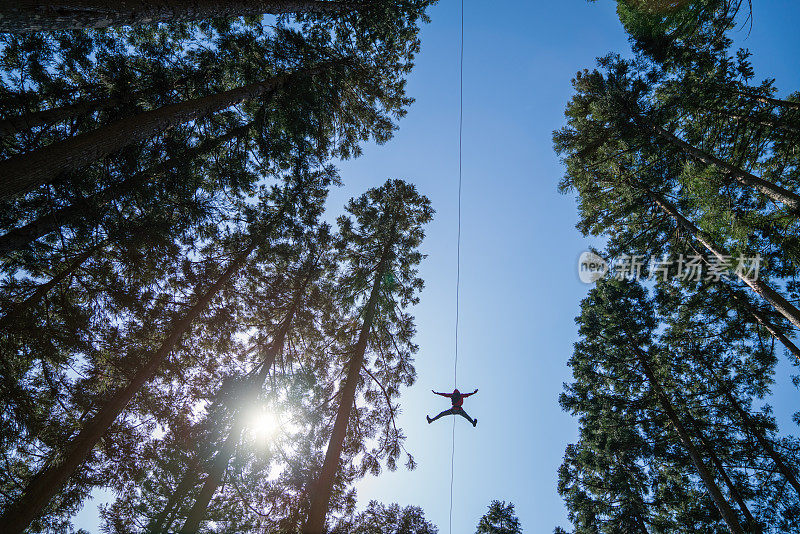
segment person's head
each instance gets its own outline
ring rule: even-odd
[[[459,390],[456,388],[453,393],[456,394],[460,394]]]

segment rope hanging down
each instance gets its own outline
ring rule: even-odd
[[[464,0],[460,1],[460,39],[459,62],[459,116],[458,139],[458,198],[457,263],[456,290],[455,344],[454,373],[454,390],[457,386],[458,355],[459,313],[460,281],[460,255],[461,233],[461,204],[462,182],[462,142],[463,120],[463,75],[464,53]],[[452,534],[453,489],[454,483],[455,425],[456,421],[454,417],[452,429],[451,468],[450,495],[449,528],[449,533]]]

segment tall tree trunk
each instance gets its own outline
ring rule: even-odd
[[[197,532],[201,523],[205,517],[208,505],[211,499],[222,481],[236,447],[244,430],[244,422],[238,409],[234,416],[234,424],[220,449],[214,457],[202,488],[189,512],[180,532],[184,534],[193,534]],[[246,390],[254,392],[261,388],[278,355],[283,351],[284,344],[302,297],[312,277],[310,273],[301,285],[293,298],[290,308],[280,325],[270,345],[268,353],[262,362],[260,370],[250,381],[250,385]]]
[[[55,210],[20,227],[9,231],[0,237],[0,256],[26,247],[39,238],[75,221],[86,219],[87,213],[103,206],[125,194],[133,191],[144,183],[170,170],[180,163],[199,157],[214,150],[231,139],[236,138],[246,133],[252,123],[235,128],[223,135],[212,139],[207,139],[185,151],[177,162],[173,158],[164,161],[145,171],[136,173],[118,183],[103,189],[89,198]]]
[[[684,228],[690,235],[704,246],[708,251],[721,260],[730,256],[724,248],[714,245],[711,240],[706,236],[691,222],[680,213],[675,206],[659,195],[648,190],[649,195],[656,205],[675,220],[679,227]],[[755,292],[770,303],[776,310],[800,329],[800,311],[768,284],[759,279],[750,279],[738,273],[738,277]]]
[[[350,361],[346,378],[341,390],[341,400],[321,471],[317,480],[310,489],[310,506],[308,518],[302,530],[303,534],[323,534],[333,485],[338,468],[351,412],[354,404],[356,391],[367,345],[379,298],[381,281],[387,269],[393,236],[385,243],[375,274],[370,296],[366,306],[363,323]]]
[[[106,0],[58,0],[51,2],[44,0],[0,0],[0,32],[10,32],[15,33],[72,29],[82,29],[144,24],[155,22],[174,22],[237,16],[255,16],[265,14],[310,13],[335,14],[355,10],[362,4],[355,2],[324,0],[172,0],[121,0],[117,2]]]
[[[8,136],[27,131],[37,127],[61,122],[84,115],[99,109],[104,109],[116,104],[120,101],[115,98],[105,98],[75,103],[26,114],[9,117],[0,121],[0,136]]]
[[[336,61],[326,61],[312,67],[288,74],[277,75],[260,82],[238,87],[227,91],[170,105],[123,119],[98,129],[63,140],[25,154],[15,156],[0,162],[0,200],[9,199],[51,182],[60,176],[87,166],[138,141],[149,138],[159,132],[181,124],[205,117],[244,101],[250,100],[281,87],[291,80],[299,77],[315,75],[332,65]]]
[[[163,532],[169,532],[171,524],[174,520],[173,517],[176,509],[184,499],[191,488],[195,486],[198,478],[199,459],[198,455],[193,455],[181,479],[176,488],[171,494],[166,504],[161,512],[152,519],[145,532],[151,532],[155,534]]]
[[[185,522],[179,532],[187,534],[195,534],[200,524],[204,519],[208,505],[217,488],[221,484],[231,458],[244,430],[244,426],[237,415],[237,420],[220,449],[211,461],[210,467],[202,487],[187,515]]]
[[[731,392],[729,388],[718,376],[712,365],[705,357],[699,358],[717,384],[717,387],[724,391],[725,398],[734,409],[739,416],[746,431],[754,435],[759,444],[771,459],[779,471],[800,496],[800,485],[794,472],[786,464],[781,456],[774,448],[761,429],[757,428],[752,422],[750,414],[745,410]]]
[[[735,290],[729,287],[725,288],[735,301],[740,302],[755,319],[760,324],[777,340],[785,346],[794,356],[799,364],[800,362],[800,348],[785,334],[771,322],[765,314],[750,302],[744,298],[736,294]]]
[[[211,300],[229,281],[242,266],[259,241],[252,237],[246,249],[237,255],[214,284],[202,294],[180,320],[175,323],[161,346],[146,359],[146,363],[140,368],[126,386],[114,393],[98,413],[85,423],[78,434],[66,445],[58,463],[45,467],[33,477],[20,496],[10,504],[0,518],[0,522],[4,527],[4,532],[8,534],[21,534],[38,517],[42,510],[59,491],[70,477],[84,462],[92,449],[105,434],[116,419],[143,385],[153,378],[163,361],[175,346],[197,316],[203,311]]]
[[[795,110],[800,110],[800,102],[790,101],[765,96],[742,90],[733,90],[737,94],[752,99],[759,102],[777,106]]]
[[[749,415],[736,400],[730,392],[726,389],[726,398],[734,407],[746,428],[754,435],[761,446],[773,461],[778,469],[794,489],[800,496],[800,485],[795,474],[786,464],[781,456],[774,448],[761,429],[757,428],[753,425]]]
[[[800,133],[800,128],[791,125],[781,124],[772,120],[760,119],[747,115],[732,114],[718,110],[710,109],[711,112],[717,114],[727,117],[738,122],[739,121],[745,122],[751,125],[768,128],[775,130],[784,130],[796,133]]]
[[[732,534],[745,534],[734,512],[725,498],[705,465],[699,452],[693,443],[688,433],[676,413],[668,396],[657,380],[648,360],[648,356],[635,344],[631,343],[630,347],[634,352],[651,387],[655,393],[664,411],[680,438],[706,488]]]
[[[97,87],[82,89],[84,99],[76,102],[34,112],[25,112],[20,115],[8,117],[0,121],[0,137],[12,135],[28,131],[36,127],[74,120],[93,112],[107,109],[120,104],[135,101],[141,97],[143,91],[137,91],[120,95],[99,97],[86,99],[87,96],[91,97],[92,93],[102,94],[105,90]],[[182,76],[172,82],[172,89],[184,87],[188,77]],[[74,93],[82,92],[77,88],[70,91]],[[1,7],[4,0],[0,0]]]
[[[87,249],[76,257],[65,268],[60,271],[48,281],[38,286],[34,292],[21,302],[15,305],[0,318],[0,328],[4,328],[11,324],[15,319],[21,316],[38,303],[48,292],[78,269],[105,244],[101,243]]]
[[[796,215],[800,216],[800,196],[793,192],[744,170],[691,145],[660,126],[641,119],[641,124],[653,131],[660,137],[695,159],[709,165],[715,165],[729,174],[742,185],[754,188],[764,195],[777,203],[785,206]]]
[[[704,450],[714,465],[727,487],[730,495],[744,515],[746,520],[747,530],[753,532],[761,532],[760,526],[755,520],[740,493],[728,475],[727,471],[711,445],[705,437],[699,424],[693,416],[687,414],[697,436],[700,440]]]

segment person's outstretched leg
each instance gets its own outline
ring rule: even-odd
[[[431,418],[427,415],[426,418],[429,424],[444,416],[453,414],[454,413],[453,409],[449,409],[443,411],[437,415],[435,417]]]
[[[468,420],[471,424],[475,427],[477,423],[477,419],[473,419],[462,409],[460,409],[460,410],[455,413],[457,413]]]

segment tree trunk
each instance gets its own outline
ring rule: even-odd
[[[757,532],[762,532],[758,524],[755,520],[740,493],[728,475],[726,469],[705,437],[698,423],[692,415],[687,415],[697,434],[706,453],[711,459],[716,469],[727,486],[730,495],[742,512],[745,517],[748,531]]]
[[[327,61],[310,68],[287,74],[277,75],[263,81],[238,87],[227,91],[170,105],[123,119],[98,129],[63,140],[25,154],[18,155],[0,162],[0,200],[9,199],[46,184],[65,174],[83,168],[100,159],[169,128],[208,116],[244,101],[250,100],[281,87],[294,78],[314,75],[331,66],[334,61]]]
[[[152,520],[145,531],[157,534],[163,532],[169,532],[171,524],[174,520],[172,519],[175,510],[191,488],[196,484],[198,476],[197,471],[199,464],[198,455],[193,455],[181,480],[170,496],[163,510],[156,516]]]
[[[0,121],[0,136],[9,136],[30,130],[36,127],[62,122],[89,113],[98,109],[104,109],[116,104],[119,100],[112,98],[107,98],[75,103],[26,114],[10,117]],[[0,18],[0,26],[2,23],[3,18]]]
[[[4,532],[8,534],[21,534],[38,517],[42,510],[59,491],[70,477],[84,462],[92,449],[105,434],[116,419],[143,385],[153,378],[161,364],[175,346],[197,316],[203,311],[211,300],[242,266],[249,255],[256,247],[259,241],[253,237],[248,247],[235,258],[213,285],[204,292],[180,320],[174,325],[158,350],[152,353],[126,386],[114,393],[98,413],[85,423],[79,433],[66,445],[58,463],[45,467],[33,477],[23,492],[6,510],[0,517],[0,522],[4,527]]]
[[[750,432],[754,434],[759,443],[773,461],[778,469],[794,489],[800,496],[800,484],[797,479],[794,472],[789,468],[760,429],[754,427],[748,413],[744,410],[728,390],[726,388],[726,398],[732,404],[742,420],[744,425]]]
[[[673,218],[679,226],[685,229],[690,235],[704,246],[708,251],[721,260],[730,256],[724,248],[713,245],[710,239],[703,234],[697,227],[680,213],[675,206],[662,197],[648,190],[649,196],[662,210]],[[776,310],[798,328],[800,328],[800,311],[769,285],[758,279],[752,280],[738,273],[739,278],[755,292],[770,303]]]
[[[746,431],[754,435],[758,442],[775,464],[778,470],[795,490],[800,496],[800,483],[797,479],[794,472],[789,468],[760,429],[756,428],[752,423],[750,415],[735,398],[728,387],[720,380],[707,358],[701,357],[701,361],[710,374],[714,379],[718,387],[723,390],[726,399],[738,414]]]
[[[776,130],[784,130],[796,133],[800,133],[800,128],[793,126],[784,124],[780,124],[771,120],[759,119],[746,115],[729,114],[723,111],[715,110],[710,110],[714,113],[722,115],[738,122],[738,121],[745,122],[751,125],[769,128]]]
[[[242,422],[237,420],[220,449],[212,460],[208,474],[200,491],[187,515],[185,522],[179,532],[186,534],[195,534],[200,524],[204,519],[208,505],[217,488],[221,483],[237,444],[244,430]]]
[[[199,530],[199,526],[205,517],[208,504],[222,481],[237,444],[244,430],[244,422],[238,410],[234,415],[234,426],[230,431],[222,447],[214,457],[202,488],[187,516],[180,532],[184,534],[194,534]],[[294,296],[290,309],[278,329],[267,354],[261,364],[259,372],[252,380],[248,390],[253,391],[262,386],[278,354],[282,352],[285,341],[304,292],[312,278],[310,273],[304,281]]]
[[[104,242],[89,248],[78,256],[63,269],[60,271],[47,282],[39,285],[33,293],[21,302],[15,305],[0,318],[0,328],[5,328],[9,325],[17,318],[23,315],[29,309],[36,304],[54,287],[74,272],[103,246]]]
[[[739,90],[734,90],[736,94],[750,98],[759,102],[791,109],[800,110],[800,102],[789,101],[765,96],[751,93],[751,92]]]
[[[742,185],[754,188],[764,195],[777,203],[785,206],[796,215],[800,216],[800,196],[791,191],[748,172],[691,145],[660,126],[641,120],[642,124],[673,145],[679,148],[695,159],[709,165],[714,165],[722,169],[733,177]]]
[[[310,489],[310,506],[308,518],[302,530],[303,534],[323,534],[333,485],[338,468],[351,412],[354,404],[357,386],[370,332],[376,311],[380,291],[381,281],[386,271],[393,235],[385,243],[377,269],[370,296],[365,309],[364,320],[351,358],[345,382],[341,390],[341,400],[319,478]]]
[[[663,409],[679,436],[706,488],[732,534],[745,534],[736,516],[703,462],[701,455],[694,445],[688,433],[675,412],[669,398],[657,380],[649,363],[646,355],[637,345],[630,345],[636,356],[652,389],[656,394]]]
[[[20,227],[9,231],[0,237],[0,256],[22,249],[37,239],[61,227],[78,220],[86,220],[87,212],[105,205],[124,194],[131,192],[144,183],[176,166],[180,162],[196,158],[215,149],[231,139],[243,135],[250,127],[251,123],[233,129],[225,134],[216,138],[202,141],[198,146],[187,149],[181,156],[179,162],[172,159],[164,161],[145,171],[139,172],[119,182],[100,191],[88,199],[79,201],[42,216]]]
[[[780,329],[774,326],[764,314],[754,305],[736,294],[735,290],[730,288],[726,288],[730,295],[738,302],[742,303],[748,311],[756,320],[760,324],[776,339],[786,347],[795,357],[798,363],[800,363],[800,348],[789,339],[787,335],[783,333]]]
[[[115,2],[104,0],[57,0],[53,2],[42,0],[0,0],[0,32],[16,33],[73,29],[82,29],[144,24],[156,22],[174,22],[237,16],[256,16],[264,14],[309,13],[336,14],[356,9],[361,5],[357,2],[309,0],[160,0],[122,0]]]

